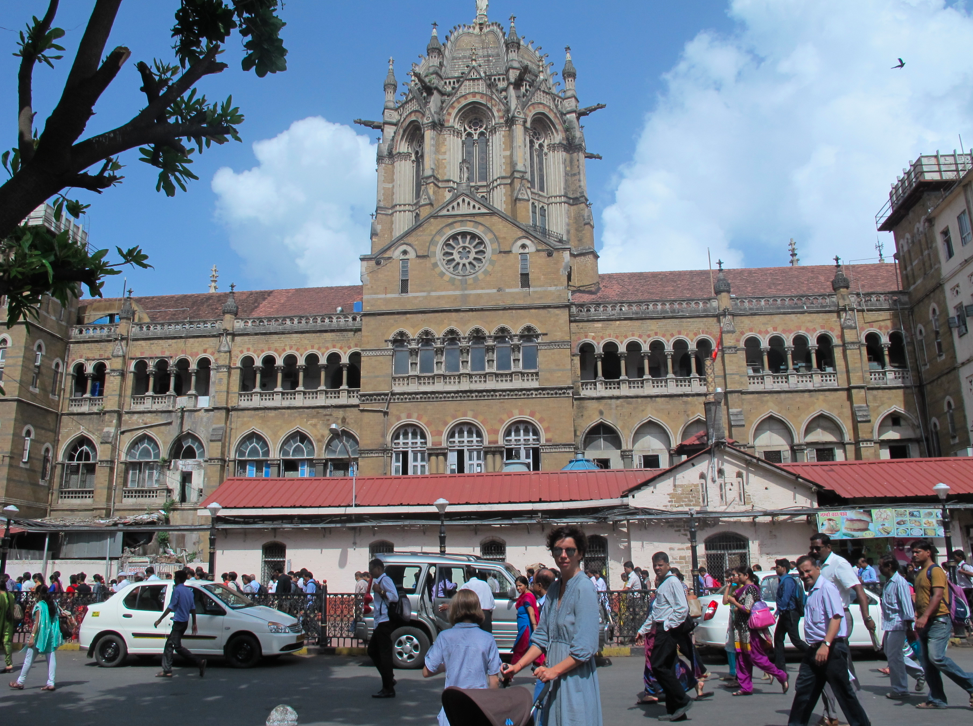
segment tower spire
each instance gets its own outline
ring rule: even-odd
[[[797,253],[797,248],[795,240],[791,237],[788,247],[790,255],[790,266],[799,266],[800,262]]]
[[[216,265],[214,264],[211,270],[210,283],[208,292],[212,293],[218,291],[217,283],[218,281],[218,270]]]

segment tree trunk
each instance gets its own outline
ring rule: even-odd
[[[59,191],[61,187],[57,179],[45,173],[35,165],[31,164],[20,170],[16,176],[0,186],[0,240],[8,237],[13,231],[33,210]]]

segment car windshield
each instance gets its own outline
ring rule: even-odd
[[[231,609],[235,610],[254,606],[254,604],[250,599],[239,593],[228,588],[221,584],[213,583],[203,585],[203,589],[210,593],[221,602]]]

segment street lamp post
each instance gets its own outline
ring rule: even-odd
[[[443,498],[439,498],[434,503],[440,515],[440,527],[439,534],[440,554],[442,555],[446,553],[446,541],[445,518],[445,512],[449,504],[447,500]]]
[[[11,517],[20,511],[15,505],[8,505],[3,508],[6,521],[4,532],[0,549],[0,575],[5,573],[10,545],[10,535]]]
[[[205,507],[209,511],[211,518],[210,536],[209,547],[209,569],[212,577],[216,579],[216,557],[217,535],[217,526],[216,528],[217,517],[222,508],[220,504],[213,502]]]
[[[952,550],[951,531],[949,514],[947,506],[946,499],[951,489],[947,484],[941,482],[935,485],[933,489],[941,501],[942,512],[941,513],[943,524],[949,578],[951,582],[956,582],[956,568],[952,556]]]
[[[696,511],[694,508],[689,508],[689,528],[691,551],[691,571],[693,582],[693,592],[699,595],[698,588],[699,567],[697,543],[697,532],[695,519]]]
[[[356,507],[356,490],[357,468],[352,460],[352,456],[349,448],[344,440],[343,431],[337,423],[332,423],[328,429],[337,439],[348,455],[349,463],[349,468],[351,472],[353,481],[352,502],[352,507]]]

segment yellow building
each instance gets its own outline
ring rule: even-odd
[[[725,393],[726,432],[739,445],[772,462],[912,457],[921,454],[912,383],[897,311],[900,285],[895,264],[702,271],[600,274],[585,179],[585,141],[580,119],[597,109],[579,104],[570,52],[561,71],[564,89],[556,88],[550,66],[510,28],[480,17],[440,41],[435,30],[404,98],[396,99],[396,77],[390,64],[382,120],[362,122],[379,129],[376,215],[358,286],[142,297],[84,302],[70,338],[59,426],[47,442],[55,453],[52,514],[135,514],[174,499],[173,523],[193,522],[197,503],[228,476],[344,476],[352,466],[363,475],[492,472],[506,469],[561,469],[578,451],[609,468],[665,467],[684,451],[675,447],[704,429],[703,399],[718,388]],[[715,353],[715,376],[707,382],[705,361]],[[15,437],[5,419],[2,434]]]

